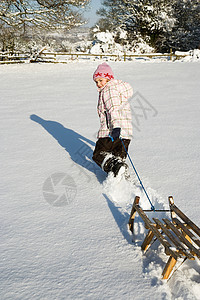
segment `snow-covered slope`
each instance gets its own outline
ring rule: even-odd
[[[168,282],[160,280],[160,276],[166,259],[162,248],[157,245],[144,256],[140,249],[141,241],[145,230],[140,218],[136,218],[136,233],[134,245],[127,227],[131,205],[135,195],[140,195],[142,207],[149,207],[148,201],[143,194],[133,173],[131,183],[117,181],[107,177],[91,160],[99,123],[96,111],[97,93],[95,85],[92,81],[92,74],[98,62],[83,62],[55,65],[25,64],[0,67],[1,139],[1,179],[0,183],[1,203],[1,260],[0,265],[1,299],[102,299],[198,299],[200,291],[200,266],[198,262],[186,261]],[[135,93],[131,103],[133,114],[134,135],[129,152],[154,205],[158,207],[167,207],[167,197],[173,195],[176,204],[199,226],[200,139],[199,96],[199,63],[111,62],[116,77],[128,81],[133,86]]]

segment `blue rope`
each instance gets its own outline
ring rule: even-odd
[[[136,169],[127,150],[122,139],[123,138],[120,138],[122,142],[123,145],[128,157],[135,172],[142,188],[145,193],[146,196],[151,206],[151,210],[155,211],[155,208],[152,203],[144,187],[142,182]]]

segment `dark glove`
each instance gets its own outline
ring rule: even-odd
[[[111,135],[114,140],[118,139],[120,137],[121,129],[122,128],[116,127],[118,128],[114,128],[112,131]]]

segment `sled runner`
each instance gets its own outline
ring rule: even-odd
[[[153,243],[156,239],[163,245],[165,249],[165,253],[169,258],[166,264],[162,273],[162,279],[168,279],[173,270],[178,260],[182,260],[182,264],[186,259],[195,260],[195,256],[200,260],[200,228],[189,219],[174,203],[173,197],[169,196],[169,203],[171,214],[171,219],[163,218],[162,221],[157,218],[152,218],[153,220],[152,222],[139,205],[140,197],[136,196],[133,205],[129,221],[129,228],[132,233],[134,233],[134,219],[137,212],[144,222],[148,232],[142,244],[141,248],[145,253],[147,250]]]

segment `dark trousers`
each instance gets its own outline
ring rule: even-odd
[[[102,164],[107,154],[111,154],[117,157],[122,157],[120,158],[124,159],[127,157],[127,154],[122,143],[121,139],[116,139],[116,140],[112,142],[111,138],[107,137],[104,138],[100,138],[97,140],[95,148],[93,154],[93,160],[101,167]],[[126,148],[127,152],[128,151],[128,147],[130,143],[130,140],[128,139],[122,139]]]

